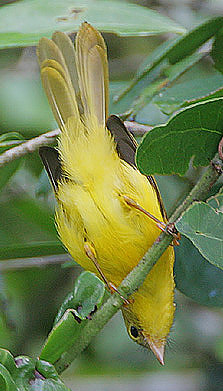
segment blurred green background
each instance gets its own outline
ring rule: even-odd
[[[80,272],[79,266],[61,267],[61,255],[50,257],[51,254],[65,253],[58,241],[53,219],[54,197],[49,190],[49,184],[37,153],[33,153],[15,163],[11,163],[7,168],[15,174],[7,181],[9,174],[4,172],[0,179],[1,192],[0,197],[1,208],[0,219],[0,254],[2,260],[0,264],[0,304],[1,308],[0,325],[0,346],[8,349],[15,355],[22,354],[37,355],[51,327],[58,308],[65,295],[72,287],[74,279]],[[176,318],[171,332],[165,357],[166,365],[162,369],[152,355],[145,351],[129,340],[120,314],[114,317],[80,357],[63,375],[66,384],[73,390],[112,390],[193,391],[206,390],[219,391],[223,389],[223,318],[221,308],[213,309],[198,304],[176,291]],[[25,140],[56,127],[41,86],[37,61],[34,47],[0,50],[0,133],[19,132]],[[108,49],[112,94],[127,80],[132,78],[137,68],[152,50],[168,36],[164,35],[151,37],[121,37],[111,34],[104,34]],[[149,1],[144,0],[134,2],[159,11],[187,28],[191,28],[212,15],[223,15],[223,2],[219,0],[206,1],[172,0]],[[165,122],[167,117],[154,105],[139,113],[136,120],[153,125]],[[204,77],[209,71],[209,63],[204,61],[195,67],[185,78],[191,79],[197,75]],[[45,255],[39,261],[49,264],[41,267],[31,267],[34,259],[25,257],[33,246],[32,255],[36,257],[43,254],[42,247]],[[21,259],[16,262],[7,260],[16,258],[19,251]],[[116,107],[111,104],[111,112],[116,111]]]

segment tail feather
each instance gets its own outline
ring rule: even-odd
[[[37,47],[37,54],[40,65],[41,67],[45,60],[50,60],[50,59],[54,60],[60,64],[63,68],[66,68],[66,64],[63,55],[61,51],[55,42],[51,40],[44,37],[42,38],[41,38]]]
[[[81,113],[83,113],[83,108],[80,96],[81,96],[79,87],[79,83],[78,78],[76,66],[76,55],[74,45],[70,38],[65,33],[61,32],[58,31],[53,34],[52,39],[55,44],[56,42],[56,44],[64,58],[64,62],[66,63],[67,70],[67,74],[69,75],[73,88],[75,92],[77,102],[80,114]]]
[[[79,113],[75,96],[75,94],[71,92],[71,87],[70,89],[69,83],[64,77],[59,63],[55,67],[44,66],[41,71],[42,82],[45,90],[54,115],[61,129],[63,129],[66,125],[67,121],[70,117],[74,116],[78,122],[79,117]],[[59,67],[60,71],[57,71]]]
[[[43,73],[42,71],[46,68],[51,68],[57,70],[64,80],[67,85],[68,89],[69,87],[70,94],[75,103],[75,113],[76,111],[76,97],[75,93],[70,77],[69,72],[68,74],[67,69],[62,67],[61,64],[56,61],[51,59],[48,59],[44,61],[41,66],[41,74]]]
[[[68,68],[63,54],[60,49],[54,41],[45,38],[41,38],[37,49],[37,53],[41,68],[41,74],[42,82],[55,118],[60,128],[63,129],[67,121],[70,116],[75,116],[79,119],[79,112],[75,95],[75,93]]]
[[[105,44],[103,39],[99,32],[86,22],[82,24],[76,38],[76,62],[81,94],[82,103],[83,103],[85,117],[89,118],[93,115],[96,115],[100,125],[105,126],[105,121],[108,114],[108,74],[107,53]]]
[[[92,107],[93,112],[96,116],[100,124],[105,126],[106,114],[106,97],[105,95],[106,93],[104,85],[104,72],[100,68],[102,64],[103,52],[100,46],[95,46],[89,50],[88,61],[88,68],[89,72],[88,74],[89,82],[87,86],[89,95],[88,101],[91,99],[90,109]],[[97,77],[94,76],[97,75]]]

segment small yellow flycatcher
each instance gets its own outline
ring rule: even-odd
[[[54,115],[61,130],[57,149],[46,147],[40,148],[40,154],[53,186],[57,201],[56,224],[61,240],[76,262],[86,269],[96,273],[109,283],[118,286],[124,278],[137,264],[159,235],[159,227],[141,211],[134,207],[135,204],[148,211],[162,222],[166,222],[165,215],[159,191],[153,177],[146,177],[139,172],[135,165],[136,142],[118,117],[110,116],[107,120],[108,110],[108,70],[106,46],[101,34],[85,21],[81,26],[76,37],[76,51],[68,35],[60,32],[53,33],[52,40],[44,38],[40,40],[37,51],[41,69],[42,82]],[[174,283],[173,274],[174,252],[170,246],[155,265],[138,291],[133,294],[128,305],[123,306],[122,311],[129,336],[139,344],[151,349],[161,364],[164,364],[164,350],[167,336],[173,323],[174,311]]]

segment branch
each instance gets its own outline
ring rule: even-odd
[[[101,308],[93,315],[92,320],[88,322],[82,331],[76,343],[66,352],[62,356],[54,365],[59,374],[64,371],[78,355],[82,352],[92,339],[104,326],[117,311],[121,308],[123,301],[121,297],[116,293],[114,293]],[[173,238],[170,234],[162,233],[148,251],[143,259],[139,263],[127,276],[122,282],[118,288],[119,291],[123,297],[127,298],[137,290],[144,281],[146,277],[154,265],[170,244]],[[221,174],[223,169],[223,162],[215,157],[212,162],[190,193],[181,205],[179,206],[170,219],[170,222],[173,222],[180,218],[181,214],[187,209],[194,200],[203,200],[211,187],[217,180]]]
[[[0,260],[0,272],[5,272],[23,269],[38,267],[43,267],[51,265],[59,264],[63,264],[67,262],[68,261],[72,261],[71,255],[67,254],[60,254],[58,255],[44,256],[40,257],[20,258],[13,259],[7,260]]]
[[[55,137],[59,135],[59,129],[56,129],[29,140],[23,143],[18,146],[9,149],[0,155],[0,167],[2,167],[11,161],[15,160],[27,154],[27,153],[31,153],[37,150],[40,146],[47,145],[54,142],[55,141]]]
[[[136,136],[142,136],[152,129],[153,128],[152,126],[144,125],[138,123],[134,121],[124,121],[124,123],[129,132],[130,132]]]
[[[39,149],[40,146],[48,145],[53,143],[58,135],[59,135],[60,131],[59,129],[55,129],[55,130],[42,134],[39,136],[22,143],[18,146],[12,147],[14,148],[9,149],[0,155],[0,167],[2,167],[11,161],[12,161],[26,155],[26,154],[31,153]],[[144,125],[139,124],[135,122],[125,121],[125,124],[128,130],[137,136],[141,136],[148,132],[152,127]]]

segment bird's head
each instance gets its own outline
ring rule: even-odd
[[[170,298],[165,297],[157,303],[157,296],[154,301],[152,297],[149,298],[140,292],[133,295],[133,298],[129,305],[123,307],[122,312],[128,333],[131,339],[139,344],[152,351],[160,363],[160,364],[164,365],[164,357],[166,341],[172,325],[174,316],[175,306],[173,300],[169,300]]]

